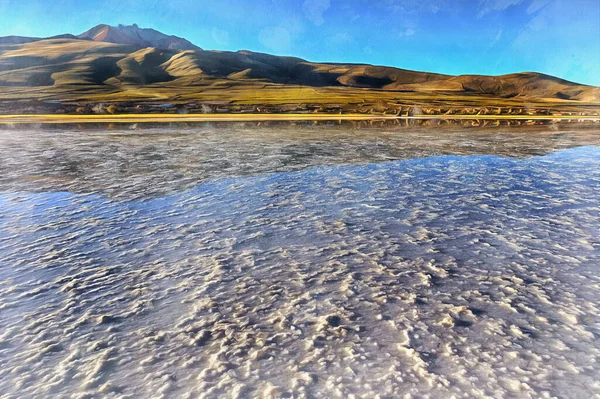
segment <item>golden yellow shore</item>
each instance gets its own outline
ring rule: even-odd
[[[566,120],[589,121],[600,121],[600,116],[590,115],[425,115],[407,116],[360,114],[163,114],[79,115],[27,114],[18,114],[14,115],[0,115],[0,124],[32,124],[41,123],[45,124],[84,123],[155,123],[178,122],[220,122],[269,121],[348,121],[381,120],[419,119],[460,120]]]

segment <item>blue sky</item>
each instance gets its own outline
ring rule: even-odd
[[[315,61],[360,62],[451,74],[485,74],[494,75],[524,71],[543,72],[581,83],[600,85],[600,1],[596,0],[257,0],[144,0],[0,0],[0,35],[48,36],[63,33],[80,33],[99,23],[116,24],[136,24],[184,37],[205,49],[236,50],[245,49],[283,55],[292,55]]]

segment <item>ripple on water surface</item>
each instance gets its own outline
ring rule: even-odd
[[[600,318],[600,148],[582,147],[522,160],[490,156],[446,156],[355,166],[321,166],[300,171],[210,180],[189,191],[165,197],[134,201],[117,201],[98,194],[76,194],[67,192],[5,193],[0,195],[0,390],[2,397],[94,396],[103,397],[337,397],[400,397],[404,395],[440,397],[592,397],[599,394]]]

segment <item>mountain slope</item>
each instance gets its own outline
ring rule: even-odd
[[[77,37],[73,35],[69,34],[64,34],[46,38],[30,37],[16,36],[12,36],[0,37],[0,45],[7,44],[22,44],[34,42],[42,40],[53,39],[59,39],[63,38],[68,39],[77,39]]]
[[[293,109],[301,104],[354,104],[352,109],[379,110],[396,109],[394,104],[438,104],[442,110],[444,104],[453,103],[474,106],[485,104],[516,106],[542,102],[565,104],[587,104],[596,107],[600,102],[600,88],[578,84],[547,75],[529,72],[497,76],[464,75],[454,76],[362,64],[315,63],[294,57],[283,57],[247,51],[203,51],[185,40],[149,29],[141,29],[135,25],[114,27],[99,25],[76,38],[72,36],[50,39],[12,37],[0,38],[0,101],[39,99],[79,102],[114,101],[160,101],[164,103],[201,100],[242,104],[287,104]]]
[[[115,27],[103,24],[100,24],[85,32],[77,36],[81,39],[106,42],[118,44],[134,45],[141,47],[153,47],[161,49],[178,50],[199,50],[201,49],[185,39],[171,35],[166,35],[153,29],[140,28],[135,24],[130,26],[120,25]]]
[[[406,84],[395,82],[384,87],[387,89],[394,90],[449,91],[486,94],[504,98],[512,98],[522,96],[535,96],[541,98],[553,98],[565,100],[574,100],[589,101],[598,100],[598,88],[582,85],[544,74],[528,72],[496,76],[464,75],[452,77],[439,81],[423,82],[419,84]]]

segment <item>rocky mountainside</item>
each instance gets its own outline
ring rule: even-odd
[[[111,43],[132,45],[140,47],[152,47],[160,49],[177,50],[200,50],[201,48],[193,44],[187,40],[176,36],[164,34],[153,29],[140,28],[135,24],[129,26],[123,25],[119,25],[115,27],[103,24],[100,24],[77,36],[79,39],[107,42]]]

